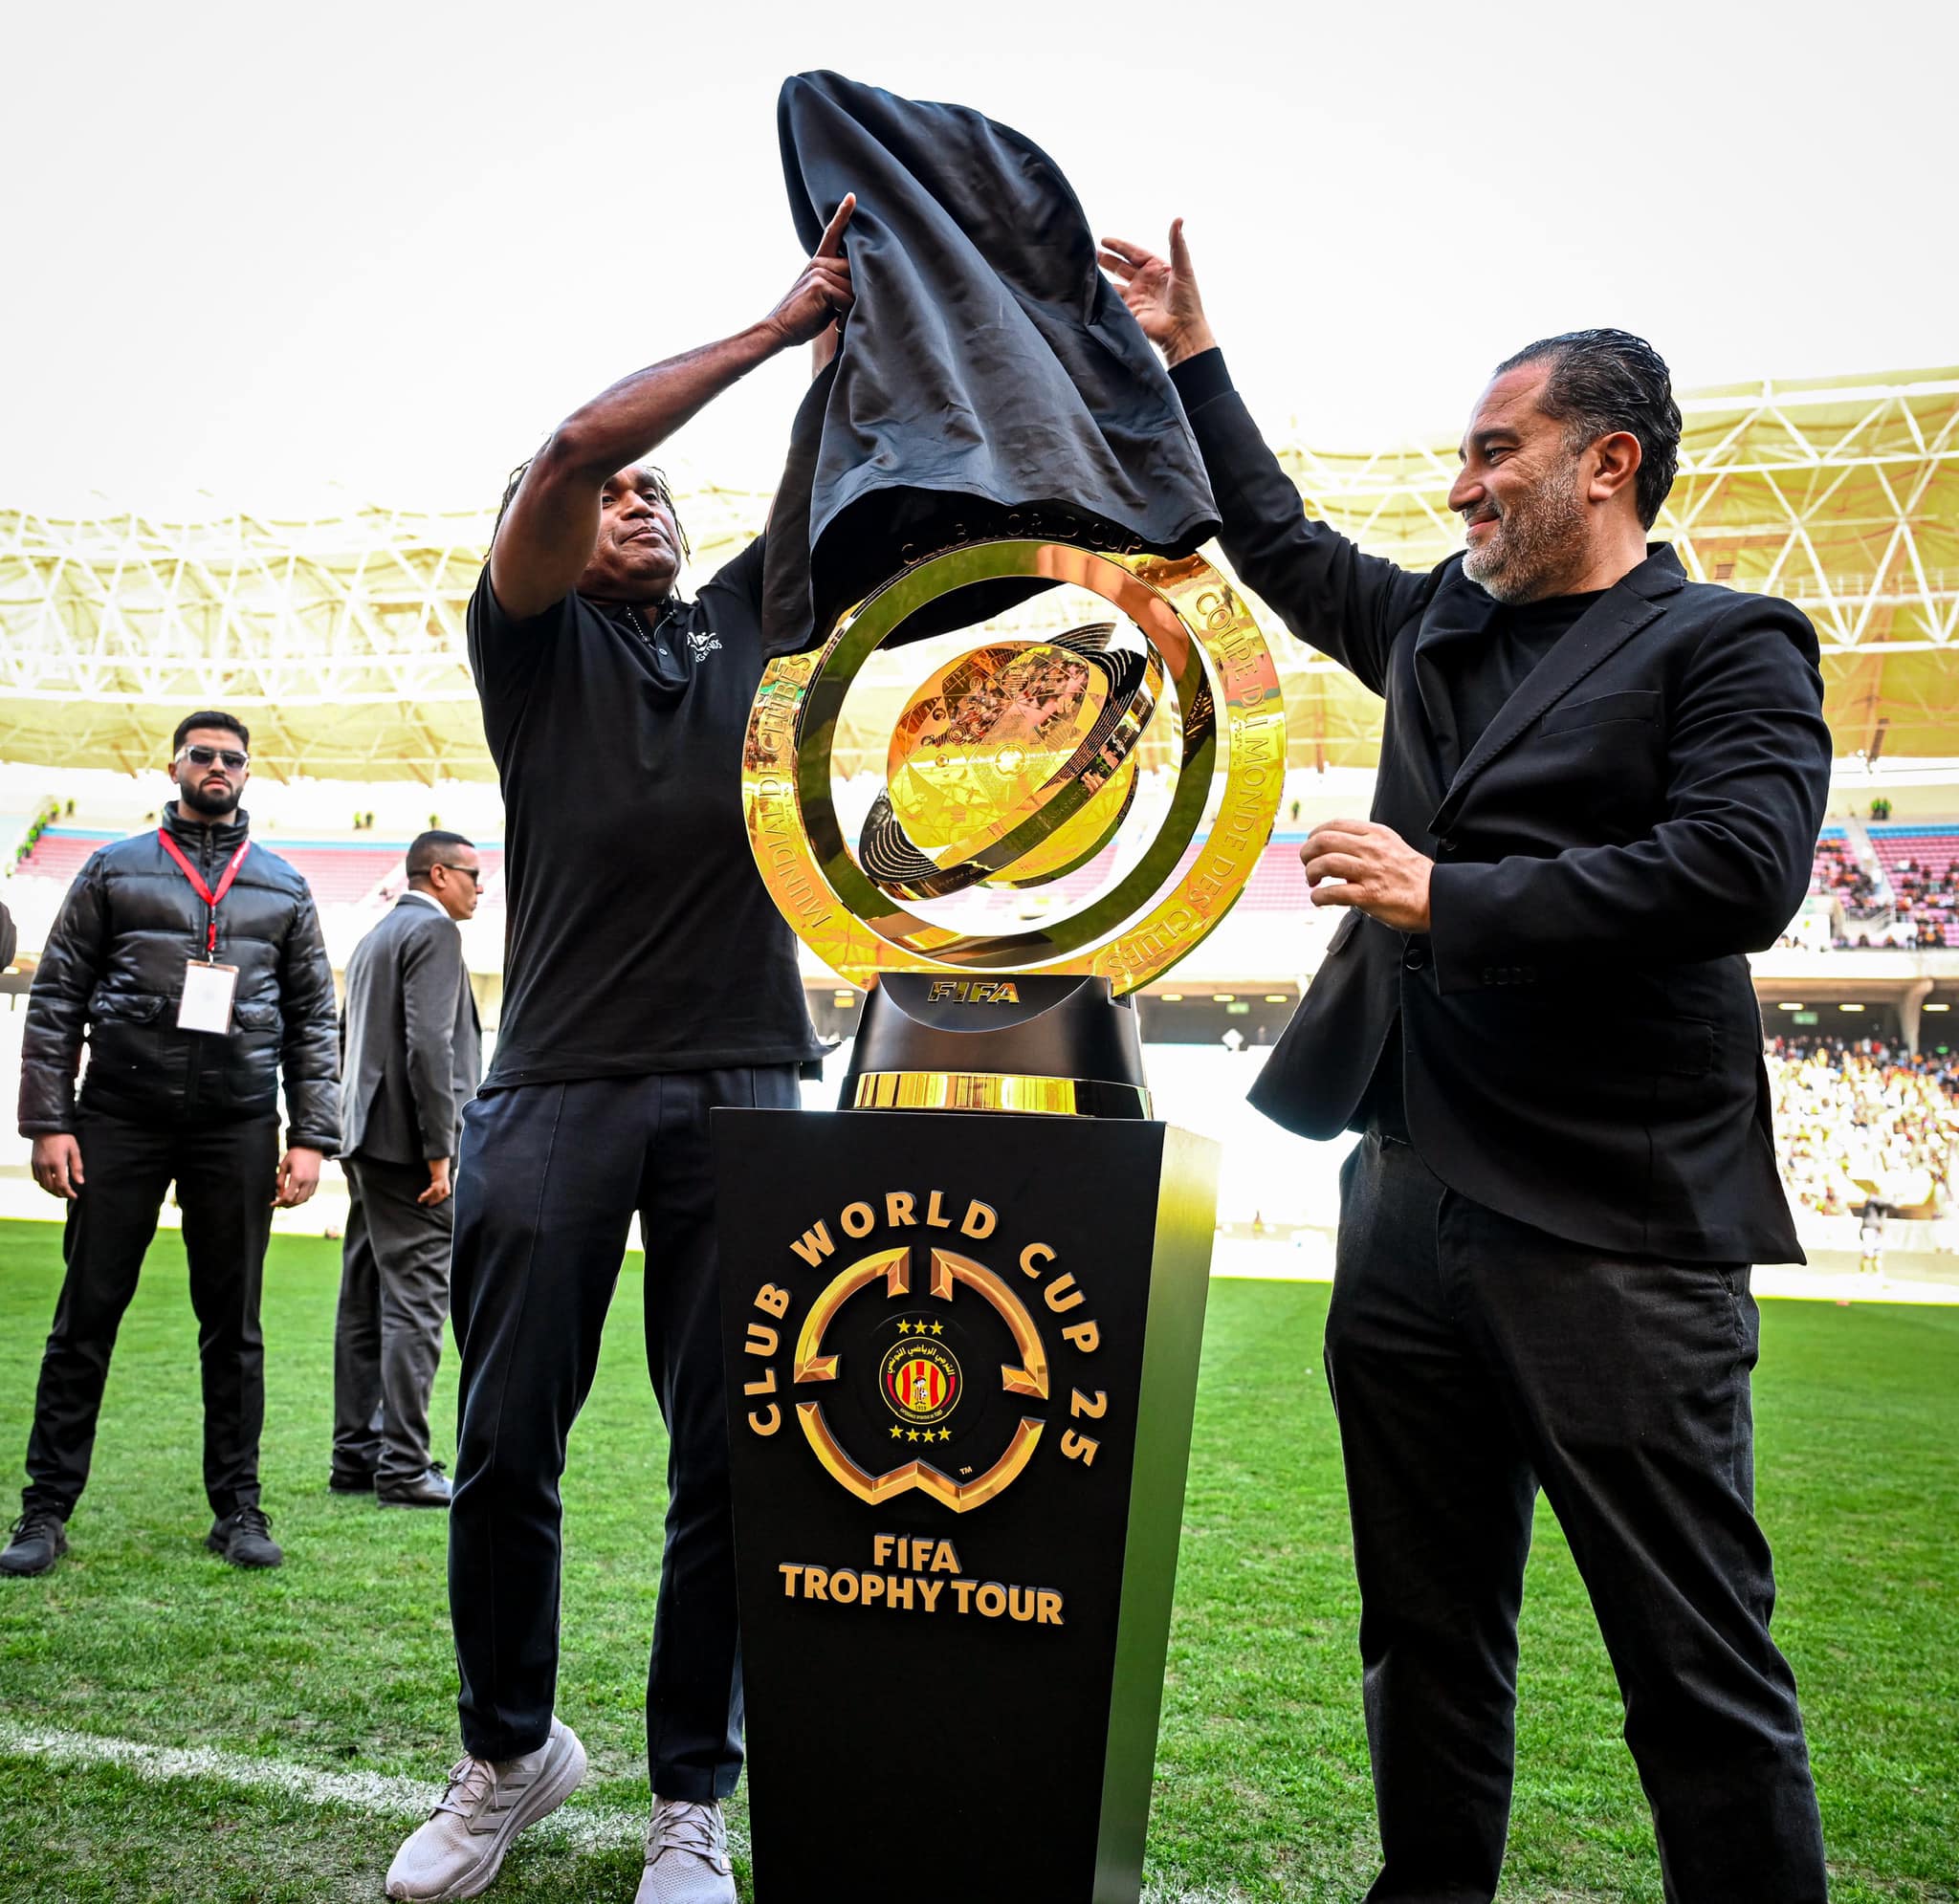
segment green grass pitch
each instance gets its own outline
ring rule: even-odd
[[[372,1897],[408,1818],[375,1802],[353,1773],[437,1782],[455,1750],[440,1515],[389,1512],[325,1493],[337,1244],[281,1239],[267,1268],[266,1502],[289,1563],[271,1575],[234,1573],[205,1551],[194,1335],[180,1248],[171,1235],[155,1247],[111,1372],[92,1485],[72,1525],[73,1556],[45,1579],[0,1582],[0,1899],[300,1901]],[[1154,1898],[1356,1899],[1374,1849],[1343,1490],[1319,1350],[1327,1290],[1311,1285],[1222,1282],[1213,1288],[1148,1859]],[[1959,1898],[1959,1310],[1767,1303],[1757,1397],[1760,1509],[1776,1548],[1781,1597],[1776,1630],[1802,1685],[1838,1900]],[[593,1772],[575,1805],[601,1809],[594,1830],[517,1843],[492,1898],[627,1903],[639,1866],[625,1816],[644,1808],[643,1674],[658,1573],[665,1447],[639,1354],[640,1275],[635,1258],[621,1282],[596,1389],[571,1445],[560,1709],[588,1743]],[[1519,1782],[1504,1898],[1660,1904],[1659,1871],[1605,1657],[1564,1542],[1542,1515],[1525,1610]],[[54,1226],[0,1224],[0,1452],[18,1462],[60,1262]],[[92,1762],[74,1734],[224,1754],[211,1772]],[[329,1775],[295,1790],[236,1775],[239,1759]],[[438,1389],[438,1437],[452,1439],[453,1353]],[[840,1869],[867,1855],[840,1822]]]

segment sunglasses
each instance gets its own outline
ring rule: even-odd
[[[460,865],[450,863],[434,863],[445,869],[450,870],[467,878],[479,888],[483,886],[483,876],[479,869]]]
[[[176,757],[179,762],[187,759],[194,767],[205,768],[219,763],[230,773],[241,773],[247,768],[249,756],[243,752],[199,744],[187,746],[181,749]]]

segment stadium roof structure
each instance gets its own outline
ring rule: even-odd
[[[77,520],[0,508],[0,759],[34,764],[138,769],[161,764],[175,722],[193,709],[222,706],[252,727],[254,773],[347,780],[495,778],[467,662],[464,618],[493,531],[495,510],[447,514],[368,508],[296,523],[241,513],[190,523],[124,513]],[[709,567],[751,536],[766,512],[767,496],[699,489],[686,496],[682,513]]]
[[[1959,755],[1959,368],[1738,385],[1681,394],[1684,427],[1679,477],[1652,535],[1673,542],[1691,577],[1790,599],[1811,617],[1820,638],[1828,716],[1839,755]],[[1415,569],[1434,565],[1462,544],[1444,500],[1458,465],[1453,444],[1356,456],[1317,451],[1295,439],[1276,446],[1310,514],[1333,524],[1370,551]],[[1295,658],[1288,689],[1293,762],[1373,766],[1377,755],[1381,704],[1330,661]]]
[[[239,514],[203,522],[165,522],[126,513],[75,521],[0,509],[0,758],[45,764],[136,767],[156,763],[177,717],[198,705],[224,705],[249,720],[259,772],[352,779],[492,777],[464,652],[463,615],[493,524],[489,512],[448,514],[371,509],[291,523]],[[1959,756],[1959,369],[1737,384],[1682,395],[1685,428],[1679,479],[1654,534],[1673,541],[1692,576],[1790,598],[1811,615],[1822,640],[1828,712],[1840,755]],[[1405,567],[1430,567],[1462,542],[1444,500],[1457,465],[1453,443],[1347,455],[1309,447],[1295,430],[1273,439],[1309,512]],[[1335,667],[1289,641],[1266,615],[1283,665],[1294,764],[1373,767],[1377,755],[1381,705]],[[684,486],[679,504],[705,571],[761,527],[769,500],[763,492]]]

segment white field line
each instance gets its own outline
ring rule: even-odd
[[[312,1806],[336,1806],[412,1822],[426,1817],[441,1791],[433,1783],[369,1772],[331,1772],[205,1747],[171,1747],[69,1731],[33,1729],[0,1720],[0,1753],[65,1765],[114,1765],[150,1783],[209,1783],[244,1790],[270,1792]],[[645,1815],[609,1806],[581,1805],[575,1800],[531,1827],[527,1835],[583,1852],[640,1842],[645,1832]],[[1234,1904],[1236,1893],[1218,1890],[1186,1893],[1153,1884],[1145,1890],[1143,1904]],[[748,1848],[742,1834],[730,1830],[730,1849],[745,1856]]]
[[[117,1766],[151,1783],[197,1782],[275,1793],[311,1806],[338,1806],[415,1822],[427,1817],[442,1791],[439,1783],[359,1771],[332,1772],[204,1747],[169,1747],[75,1732],[36,1730],[0,1721],[0,1752],[58,1764]],[[529,1828],[537,1838],[563,1844],[583,1852],[638,1841],[647,1828],[644,1815],[607,1806],[581,1805],[574,1801]]]

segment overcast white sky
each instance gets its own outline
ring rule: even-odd
[[[782,76],[810,66],[983,110],[1042,142],[1066,168],[1098,228],[1156,243],[1172,212],[1185,214],[1213,317],[1257,413],[1336,447],[1457,428],[1490,362],[1531,337],[1592,322],[1637,328],[1666,353],[1681,385],[1959,361],[1959,272],[1950,101],[1959,10],[1927,4],[1429,5],[1000,5],[548,4],[107,4],[11,9],[0,144],[10,286],[0,312],[0,505],[177,507],[198,491],[268,511],[348,498],[440,507],[481,500],[560,415],[617,375],[760,317],[799,264],[776,148],[773,101]],[[768,487],[805,363],[771,364],[691,427],[670,459],[701,478]]]

